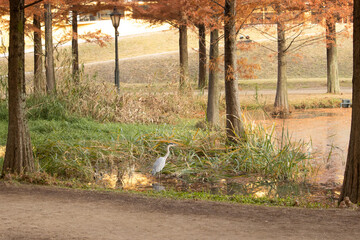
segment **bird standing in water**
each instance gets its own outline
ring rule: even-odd
[[[170,148],[175,146],[177,145],[172,143],[167,146],[167,152],[165,156],[163,157],[159,157],[155,162],[152,169],[152,175],[156,176],[156,173],[160,172],[159,177],[160,180],[161,171],[164,167],[165,166],[166,160],[170,153]]]

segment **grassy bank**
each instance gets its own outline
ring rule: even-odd
[[[178,102],[172,103],[166,102],[167,109],[163,110],[170,115],[178,114],[178,118],[171,121],[161,118],[163,114],[158,112],[153,108],[146,110],[152,112],[152,117],[145,114],[147,118],[142,125],[138,115],[145,111],[141,106],[131,108],[130,100],[135,104],[136,100],[123,98],[118,99],[116,95],[113,100],[107,94],[106,99],[96,98],[98,107],[90,105],[91,100],[87,100],[84,106],[82,102],[90,95],[83,96],[64,94],[62,98],[59,93],[58,97],[29,98],[27,102],[29,124],[35,153],[40,169],[52,174],[66,178],[75,178],[90,181],[96,169],[104,168],[108,172],[115,168],[124,172],[129,165],[133,164],[141,171],[148,172],[155,158],[164,151],[164,144],[171,142],[177,143],[180,147],[175,150],[176,159],[168,164],[164,172],[189,179],[209,179],[229,174],[234,175],[244,172],[257,173],[276,179],[296,179],[299,173],[306,170],[303,165],[297,165],[306,160],[306,156],[302,154],[302,144],[298,145],[285,136],[278,141],[286,142],[280,149],[273,136],[273,130],[269,130],[247,123],[247,140],[236,145],[227,145],[224,130],[216,131],[211,131],[207,129],[200,129],[195,126],[197,121],[184,121],[185,117],[194,116],[193,104],[203,111],[201,104],[194,103],[187,105],[184,100],[179,110],[175,106]],[[1,144],[5,146],[7,112],[4,100],[0,107],[2,119],[0,126],[2,140]],[[171,95],[156,102],[152,101],[147,107],[154,106],[160,107],[159,103],[176,97]],[[135,98],[140,104],[156,97],[152,95]],[[118,101],[115,109],[110,108],[110,101]],[[130,119],[131,114],[136,114],[136,118]],[[78,102],[75,109],[72,102]],[[138,109],[132,113],[127,113],[131,110]],[[154,123],[149,122],[152,118]]]

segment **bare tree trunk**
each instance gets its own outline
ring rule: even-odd
[[[232,141],[236,141],[244,137],[244,129],[241,117],[241,112],[238,89],[238,83],[236,75],[236,27],[235,23],[236,15],[236,0],[225,0],[225,12],[224,10],[225,17],[224,33],[225,39],[225,87],[226,109],[226,128],[227,136],[228,140]]]
[[[25,82],[24,57],[24,48],[25,44],[24,39],[24,0],[9,0],[10,4],[10,32],[8,72],[9,107],[9,118],[8,133],[5,158],[3,165],[2,174],[8,173],[16,173],[20,174],[26,172],[32,172],[35,170],[34,161],[30,136],[25,117],[25,95],[23,89],[23,83]]]
[[[78,25],[77,18],[78,14],[77,11],[72,11],[72,33],[73,31],[72,38],[72,73],[74,81],[77,82],[79,81],[79,63],[78,40]]]
[[[289,113],[288,97],[287,86],[287,77],[286,70],[287,66],[286,55],[286,47],[285,28],[284,24],[280,22],[277,23],[278,46],[278,72],[277,83],[276,96],[274,105],[276,114],[280,114],[280,117],[286,117]]]
[[[353,27],[354,31],[353,38],[353,76],[352,117],[350,139],[347,159],[342,190],[340,195],[339,202],[343,200],[345,197],[349,197],[353,203],[360,203],[360,134],[360,1],[354,1],[354,22]]]
[[[340,86],[338,76],[338,67],[337,56],[336,35],[336,26],[334,21],[336,21],[333,19],[327,19],[326,22],[326,42],[327,46],[326,50],[327,54],[327,92],[330,93],[339,93],[340,91]]]
[[[45,85],[43,72],[42,53],[42,48],[41,27],[41,20],[39,15],[34,14],[33,17],[33,25],[35,30],[34,33],[34,93],[37,94],[41,94],[45,92]]]
[[[207,61],[206,46],[206,29],[204,24],[200,24],[198,27],[199,31],[199,72],[198,87],[199,89],[203,89],[206,85],[206,65]]]
[[[218,45],[219,37],[219,32],[216,28],[211,32],[210,39],[210,53],[209,76],[208,96],[207,115],[207,121],[213,126],[219,126],[219,98],[220,94],[219,83],[219,72],[218,68],[219,48],[219,43]]]
[[[45,58],[46,80],[46,89],[48,94],[55,93],[56,93],[55,71],[54,64],[53,48],[52,31],[52,21],[51,4],[44,4],[45,10]]]
[[[185,25],[180,25],[179,30],[179,39],[180,67],[180,89],[182,89],[183,90],[188,83],[189,75],[188,55],[188,51],[187,34],[187,26]]]

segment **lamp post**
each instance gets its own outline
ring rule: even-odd
[[[119,83],[120,81],[119,76],[119,72],[118,55],[118,37],[119,35],[118,28],[120,24],[120,20],[123,14],[122,13],[117,11],[116,6],[113,11],[110,15],[112,23],[115,29],[115,84],[117,88],[117,91],[120,92],[120,88]]]

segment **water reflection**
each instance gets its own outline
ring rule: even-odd
[[[152,184],[152,189],[157,192],[164,191],[165,191],[165,186],[161,185],[157,183],[153,183],[155,184]]]
[[[149,188],[149,186],[151,186],[152,181],[149,177],[144,174],[132,171],[128,171],[122,176],[121,180],[122,184],[122,188],[128,190],[136,190]]]
[[[268,125],[275,123],[278,134],[281,133],[283,126],[292,137],[293,140],[301,140],[310,141],[312,146],[311,153],[313,154],[315,166],[319,171],[316,178],[313,180],[319,183],[327,183],[334,182],[339,184],[342,183],[346,160],[348,144],[350,135],[351,113],[351,109],[328,109],[306,110],[296,111],[292,113],[291,118],[283,120],[284,119],[268,119],[264,120],[258,119],[257,122],[261,122]]]

